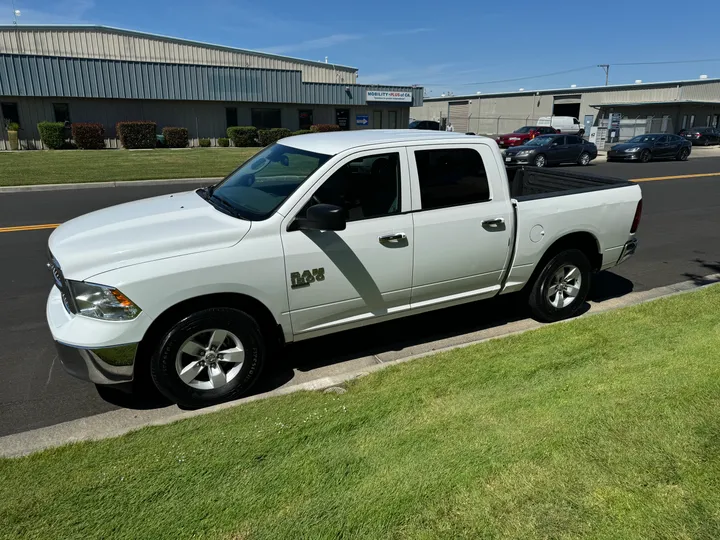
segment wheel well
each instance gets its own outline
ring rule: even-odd
[[[594,235],[588,232],[575,232],[567,235],[555,241],[545,252],[536,266],[531,278],[527,283],[530,287],[534,283],[538,275],[542,270],[550,259],[559,253],[569,249],[577,249],[583,252],[587,257],[593,271],[598,271],[602,266],[602,255],[600,252],[599,244]]]
[[[141,361],[139,366],[136,362],[136,370],[140,366],[149,364],[141,360],[150,358],[157,340],[175,323],[187,316],[202,309],[224,307],[242,310],[255,319],[267,341],[268,348],[280,347],[285,343],[282,330],[270,311],[263,303],[252,297],[236,293],[218,293],[192,298],[181,302],[167,309],[154,320],[146,332],[139,346],[136,357]]]

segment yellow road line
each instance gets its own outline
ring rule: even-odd
[[[705,177],[720,176],[720,172],[715,172],[713,173],[709,173],[682,175],[673,176],[653,177],[643,178],[631,179],[631,181],[636,182],[643,182],[654,181],[667,180],[689,178],[696,178]]]
[[[48,229],[52,229],[56,228],[61,224],[42,224],[38,225],[17,226],[13,227],[0,227],[0,233],[18,232],[23,231],[28,231]]]

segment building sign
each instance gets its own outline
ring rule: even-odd
[[[369,125],[369,115],[356,115],[356,125],[361,126],[365,126]]]
[[[366,93],[366,102],[412,102],[412,92],[382,91],[368,90]]]
[[[341,130],[348,130],[350,127],[349,121],[350,113],[349,109],[336,109],[336,123]]]

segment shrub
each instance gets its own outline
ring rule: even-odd
[[[262,130],[258,130],[258,139],[260,146],[267,146],[274,143],[283,138],[291,136],[292,132],[286,128],[272,128],[274,129]]]
[[[85,149],[105,149],[104,132],[104,128],[102,124],[98,123],[74,123],[72,126],[72,136],[74,141],[78,148]]]
[[[298,130],[292,133],[293,136],[308,134],[313,133],[313,131],[311,130]]]
[[[340,127],[335,124],[316,124],[311,126],[310,130],[315,133],[324,132],[329,132],[340,131]]]
[[[123,146],[128,149],[155,148],[157,143],[156,132],[156,123],[151,121],[128,121],[116,123],[116,128],[117,134]]]
[[[42,143],[47,147],[54,150],[62,148],[65,142],[65,132],[64,123],[60,122],[39,122],[37,125]]]
[[[18,123],[14,122],[11,122],[7,123],[7,131],[18,131],[20,127],[20,126]]]
[[[227,128],[227,135],[236,147],[248,147],[257,146],[257,128],[250,126],[235,126]]]
[[[199,146],[202,147],[210,147],[211,145],[211,140],[207,138],[203,138],[199,139]]]
[[[163,127],[162,132],[166,146],[170,148],[184,148],[188,146],[189,137],[187,128],[181,127]]]
[[[223,147],[229,147],[229,142],[230,142],[228,138],[220,138],[216,141],[218,142],[218,146]]]

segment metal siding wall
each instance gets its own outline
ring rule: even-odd
[[[107,30],[92,29],[62,30],[55,29],[41,30],[27,30],[21,29],[0,30],[0,52],[5,53],[104,59],[129,61],[211,65],[230,67],[250,67],[268,69],[300,71],[305,82],[337,83],[338,73],[346,84],[356,84],[356,70],[334,66],[330,64],[326,67],[319,65],[239,51],[226,50],[207,46],[179,43],[149,36],[145,37],[124,34]]]

